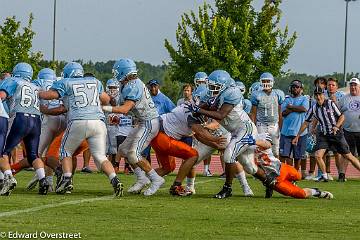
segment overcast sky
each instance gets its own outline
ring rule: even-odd
[[[57,36],[56,59],[70,61],[76,59],[99,61],[115,60],[121,57],[129,57],[135,60],[148,62],[154,64],[160,64],[164,61],[169,61],[169,56],[164,46],[164,38],[168,39],[175,45],[175,32],[182,13],[194,10],[204,1],[201,0],[57,0]],[[283,12],[282,21],[282,26],[288,25],[291,32],[296,31],[298,38],[289,58],[289,62],[283,69],[312,74],[321,74],[343,71],[345,4],[344,0],[283,0],[281,8]],[[52,34],[53,0],[0,0],[0,19],[1,25],[7,16],[15,15],[20,21],[26,22],[31,11],[34,15],[33,29],[36,33],[32,49],[43,52],[45,59],[52,59]],[[360,22],[359,18],[360,6],[360,1],[349,3],[348,58],[348,71],[360,72],[360,62],[358,58],[360,51]],[[258,9],[262,6],[263,0],[254,0],[254,6]],[[207,0],[213,4],[215,0]]]

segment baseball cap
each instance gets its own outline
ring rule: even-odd
[[[323,94],[324,92],[324,88],[323,90],[320,86],[316,86],[314,90],[314,94]]]
[[[160,85],[158,81],[159,80],[153,79],[149,81],[148,84],[149,86],[154,85]]]
[[[290,86],[293,87],[291,86],[296,86],[302,88],[303,86],[302,87],[302,82],[298,80],[295,80],[291,82]]]
[[[356,83],[354,84],[360,85],[360,80],[357,78],[352,78],[349,83],[351,84],[352,83]]]

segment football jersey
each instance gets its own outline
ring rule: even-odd
[[[59,93],[60,97],[64,99],[64,104],[68,110],[67,115],[68,121],[77,120],[104,120],[105,118],[104,114],[101,108],[101,105],[99,97],[104,90],[102,85],[100,81],[95,78],[91,77],[84,78],[67,78],[54,82],[50,89],[57,91]]]
[[[5,102],[4,105],[1,99],[0,100],[0,117],[9,118],[9,116],[7,112],[4,107]]]
[[[36,79],[31,82],[33,83],[37,86],[41,88],[41,90],[45,91],[49,90],[55,81],[55,80],[40,79]],[[56,99],[52,100],[46,100],[40,99],[40,104],[42,104],[48,106],[49,109],[59,107],[61,104],[61,100]]]
[[[250,148],[254,148],[255,156],[255,161],[256,165],[257,165],[264,170],[265,174],[269,175],[268,174],[273,172],[277,174],[278,175],[280,175],[280,170],[281,164],[280,160],[275,157],[272,152],[271,148],[264,150],[261,149],[255,145]],[[271,138],[267,133],[262,133],[254,136],[255,140],[265,140]]]
[[[126,100],[130,100],[135,102],[135,106],[130,110],[139,121],[153,120],[152,119],[159,117],[159,115],[150,94],[148,89],[143,82],[139,79],[134,79],[136,80],[131,80],[121,87],[121,93],[119,97],[119,105],[123,104]]]
[[[279,119],[279,108],[278,110],[279,105],[281,105],[285,98],[285,94],[280,90],[278,89],[273,89],[270,93],[270,94],[265,93],[264,91],[260,91],[254,92],[251,97],[251,101],[252,105],[257,107],[256,121],[265,124],[274,124],[278,123]]]
[[[6,92],[8,98],[11,97],[10,107],[11,105],[10,111],[10,115],[13,115],[18,112],[36,115],[41,115],[39,108],[39,103],[38,92],[40,88],[34,84],[30,82],[20,78],[11,77],[6,79],[1,86],[0,89],[1,90]]]
[[[215,105],[216,103],[218,107],[219,110],[221,108],[223,104],[230,104],[234,105],[234,107],[231,111],[220,123],[225,129],[231,133],[235,132],[240,128],[245,128],[245,122],[250,121],[251,121],[247,113],[243,110],[242,101],[243,98],[239,88],[235,87],[229,87],[223,91],[216,99]]]
[[[192,131],[190,127],[189,126],[189,117],[193,117],[192,116],[191,112],[186,109],[184,104],[180,105],[175,108],[169,113],[164,114],[160,116],[162,120],[164,131],[167,135],[177,140],[179,140],[183,137],[187,137],[192,135]]]

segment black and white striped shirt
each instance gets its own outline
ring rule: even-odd
[[[332,128],[336,125],[339,118],[342,114],[337,106],[332,100],[328,99],[326,99],[321,107],[318,103],[312,105],[310,109],[308,111],[306,115],[305,121],[310,122],[314,116],[318,121],[320,125],[320,130],[323,134],[328,135],[332,134]]]

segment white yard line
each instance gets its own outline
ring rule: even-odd
[[[83,203],[93,202],[98,201],[104,201],[111,200],[115,198],[113,195],[108,195],[106,196],[94,198],[84,199],[70,201],[52,204],[50,204],[29,208],[27,209],[17,210],[5,212],[0,213],[0,218],[5,217],[12,216],[25,213],[34,212],[40,211],[46,209],[54,208],[62,206],[71,205],[77,205]],[[197,185],[215,181],[215,179],[208,179],[210,180],[198,181],[200,182],[195,182],[195,185]],[[169,189],[164,187],[160,189],[158,190],[161,191],[167,190]]]

